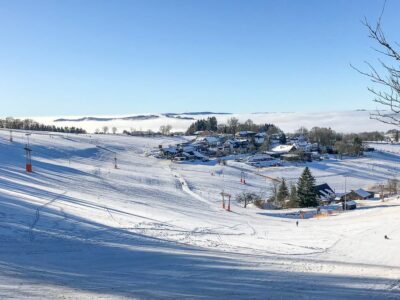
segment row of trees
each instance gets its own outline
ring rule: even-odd
[[[283,133],[280,129],[273,124],[255,124],[250,118],[242,124],[236,117],[229,118],[225,124],[218,124],[216,117],[209,117],[206,119],[202,119],[198,120],[191,124],[187,130],[186,134],[191,135],[198,131],[209,131],[217,133],[226,134],[235,134],[238,132],[242,131],[265,132],[269,135]]]
[[[103,126],[101,131],[99,128],[96,128],[95,130],[95,134],[108,134],[110,132],[110,128],[107,126]],[[116,134],[118,130],[117,127],[113,126],[115,127],[111,127],[111,132],[114,134]]]
[[[357,133],[358,134],[345,134],[336,132],[330,128],[320,127],[313,127],[310,131],[306,128],[302,127],[295,132],[294,136],[302,135],[312,143],[316,143],[323,147],[333,147],[336,142],[344,141],[345,142],[353,141],[354,139],[358,139],[363,142],[364,141],[382,141],[386,138],[383,133],[378,131]]]
[[[268,203],[272,203],[275,208],[296,208],[317,207],[319,203],[316,187],[316,181],[308,167],[306,167],[299,178],[297,184],[293,184],[289,187],[284,179],[277,185],[273,186],[273,195],[268,199]],[[245,192],[235,197],[239,203],[243,203],[245,208],[248,204],[252,203],[258,207],[263,208],[265,203],[263,196],[253,192]],[[391,179],[388,179],[387,184],[381,185],[382,189],[382,194],[385,190],[390,195],[397,195],[399,191],[399,180],[395,178]]]
[[[70,127],[59,127],[52,125],[47,125],[41,124],[33,120],[29,119],[15,119],[11,117],[7,117],[6,119],[0,119],[0,128],[14,129],[21,130],[47,131],[52,132],[75,133],[81,134],[86,132],[83,128]]]
[[[298,180],[297,184],[291,184],[290,190],[284,178],[279,185],[273,185],[273,195],[267,201],[278,208],[318,207],[319,203],[315,183],[316,181],[308,167],[306,167]],[[250,203],[252,203],[259,207],[262,207],[265,201],[261,200],[263,196],[253,192],[245,192],[237,196],[236,199],[239,203],[243,203],[245,208]]]
[[[346,155],[358,155],[362,154],[363,148],[363,142],[368,141],[383,141],[385,138],[384,133],[375,131],[371,132],[354,133],[348,134],[338,133],[331,129],[332,128],[316,127],[312,128],[310,131],[303,127],[295,132],[295,136],[301,135],[305,137],[310,143],[316,143],[320,148],[321,152],[326,152],[333,151],[341,156]],[[393,130],[393,134],[397,132],[396,130]],[[398,138],[398,132],[397,135]]]
[[[315,179],[311,173],[308,167],[306,167],[298,180],[297,185],[292,184],[289,192],[289,189],[284,178],[278,187],[274,186],[274,194],[270,201],[275,204],[275,206],[282,208],[310,207],[314,207],[318,206],[318,199],[315,187]]]
[[[359,156],[363,151],[362,139],[356,134],[347,134],[349,135],[344,135],[341,140],[335,142],[334,149],[340,156],[341,157],[344,155],[355,155]]]
[[[209,117],[206,119],[202,119],[198,120],[191,124],[187,130],[186,134],[191,135],[198,131],[211,131],[216,132],[218,123],[216,117]]]
[[[143,131],[141,130],[137,130],[134,128],[130,128],[130,130],[123,130],[122,134],[133,136],[150,136],[163,135],[167,136],[176,135],[180,135],[183,133],[172,132],[172,126],[170,125],[163,125],[161,126],[160,127],[158,132],[157,132],[150,130]]]

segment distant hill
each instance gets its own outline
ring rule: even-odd
[[[123,120],[146,120],[159,118],[159,116],[157,115],[137,115],[139,116],[135,116],[116,118],[112,118],[92,117],[84,117],[73,119],[63,118],[55,119],[54,122],[74,122],[93,121],[100,121],[105,122],[103,121]]]
[[[185,131],[195,120],[202,119],[212,116],[216,117],[219,123],[226,123],[229,118],[233,117],[238,118],[242,123],[251,118],[255,124],[272,123],[276,125],[286,132],[293,132],[302,126],[310,129],[313,127],[329,127],[339,132],[347,133],[352,132],[375,131],[386,131],[394,128],[394,126],[381,123],[375,120],[370,119],[370,111],[361,110],[341,111],[315,112],[256,112],[250,113],[200,112],[171,113],[130,115],[122,116],[84,116],[49,118],[42,117],[32,118],[35,120],[46,125],[67,126],[69,127],[74,126],[82,128],[89,132],[95,132],[96,129],[100,129],[104,126],[113,127],[117,127],[119,132],[132,129],[141,130],[149,130],[158,131],[161,125],[171,125],[173,131]]]

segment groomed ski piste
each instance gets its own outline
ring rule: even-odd
[[[400,201],[395,196],[383,202],[379,200],[366,201],[355,210],[322,218],[301,219],[297,228],[294,211],[262,210],[255,207],[244,208],[232,199],[231,213],[221,208],[221,191],[236,195],[244,190],[268,192],[271,182],[263,176],[293,179],[302,172],[304,165],[262,169],[258,170],[232,160],[224,167],[212,161],[203,163],[175,163],[146,155],[155,147],[182,142],[185,137],[128,137],[116,135],[72,135],[31,132],[30,139],[33,161],[33,173],[25,173],[24,145],[27,139],[24,132],[13,132],[13,142],[9,142],[9,132],[0,130],[0,298],[31,299],[238,299],[400,299]],[[385,181],[400,172],[400,147],[395,145],[375,145],[380,151],[358,159],[330,160],[307,164],[319,182],[326,182],[337,189],[341,188],[345,176],[350,189]],[[246,172],[247,185],[240,184],[240,173]],[[114,152],[118,160],[118,169],[114,168]]]

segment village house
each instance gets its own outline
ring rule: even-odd
[[[282,156],[280,155],[283,155],[295,152],[297,149],[295,145],[278,145],[274,147],[267,153],[274,157],[278,158]]]
[[[249,140],[253,138],[257,133],[253,131],[241,131],[237,133],[236,132],[236,136],[239,138],[244,138]]]
[[[346,200],[365,200],[369,199],[374,198],[374,194],[375,193],[366,191],[360,188],[360,189],[355,190],[351,190],[351,191],[344,195],[342,195],[341,199],[343,200],[345,197],[346,195]]]
[[[197,137],[196,140],[198,142],[203,142],[209,146],[207,147],[216,147],[222,144],[223,142],[223,138],[218,136],[204,136],[200,137]]]
[[[177,155],[178,151],[176,146],[170,146],[166,148],[163,148],[160,144],[160,150],[161,156],[167,158],[171,158]]]
[[[279,161],[271,156],[267,154],[256,154],[247,158],[245,161],[247,164],[258,168],[260,167],[264,167],[275,166],[279,165]]]
[[[320,150],[318,144],[316,143],[311,143],[302,135],[298,136],[289,138],[289,144],[291,144],[295,145],[298,150],[301,150],[305,152],[319,151]]]
[[[247,153],[249,150],[250,145],[248,140],[246,139],[229,139],[231,140],[227,140],[224,145],[225,147],[230,149],[230,153],[237,153],[235,154]]]
[[[384,136],[386,142],[393,143],[397,142],[396,139],[397,137],[395,132],[389,132],[391,133],[386,133]]]
[[[254,137],[254,141],[256,145],[262,145],[267,137],[267,134],[264,132],[260,132],[262,133],[257,133]]]
[[[324,183],[325,184],[322,184],[315,186],[315,190],[319,199],[322,204],[326,205],[335,202],[336,194],[334,191],[328,184]]]

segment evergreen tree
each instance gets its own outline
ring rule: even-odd
[[[308,167],[306,167],[303,172],[300,178],[299,179],[297,186],[297,193],[299,205],[301,207],[314,207],[318,206],[317,193],[316,195],[315,186],[315,179],[312,175]]]
[[[286,136],[282,131],[280,138],[280,143],[282,144],[286,144],[287,140]]]
[[[207,119],[208,123],[207,129],[211,131],[217,131],[218,127],[218,123],[216,117],[212,116],[214,117],[210,117]]]
[[[289,195],[289,191],[287,186],[285,180],[283,179],[278,189],[277,196],[277,202],[282,206]]]

